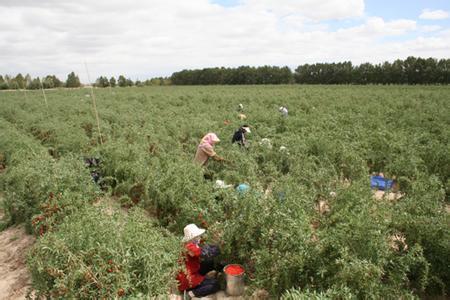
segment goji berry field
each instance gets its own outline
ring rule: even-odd
[[[448,294],[450,290],[450,221],[448,211],[450,188],[450,88],[446,86],[335,86],[284,85],[279,86],[137,87],[94,90],[99,120],[97,127],[91,94],[88,89],[46,90],[48,108],[40,91],[0,92],[0,184],[5,215],[0,227],[22,224],[38,239],[27,255],[35,295],[53,298],[99,299],[120,297],[143,298],[168,294],[175,283],[184,225],[192,223],[207,229],[206,240],[221,247],[221,260],[244,266],[247,290],[266,289],[273,298],[298,299],[401,298]],[[222,141],[215,146],[216,153],[226,159],[225,163],[212,161],[204,169],[192,162],[200,139],[208,132],[215,132]],[[402,197],[376,199],[370,186],[370,175],[376,173],[395,179]],[[231,143],[233,133],[244,124],[250,127],[247,149]],[[216,179],[232,185],[246,184],[249,188],[244,194],[232,188],[217,188]],[[278,110],[281,105],[289,109],[288,117],[283,117]]]

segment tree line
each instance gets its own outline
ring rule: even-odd
[[[138,80],[134,81],[128,78],[126,78],[122,75],[120,75],[117,80],[113,76],[109,79],[105,76],[100,76],[93,85],[101,88],[110,87],[114,87],[119,86],[117,87],[139,86],[143,86],[166,85],[170,85],[171,83],[169,78],[160,77],[148,79],[144,81]]]
[[[100,76],[93,85],[97,87],[117,87],[165,85],[230,85],[253,84],[385,84],[450,84],[450,59],[418,58],[410,56],[404,60],[399,59],[392,62],[386,62],[378,64],[365,63],[358,65],[354,65],[350,62],[305,64],[298,66],[293,72],[289,67],[267,66],[256,67],[242,66],[235,68],[228,68],[222,67],[187,70],[173,73],[171,77],[160,77],[148,79],[144,81],[138,80],[134,81],[120,74],[117,79],[113,77]],[[64,87],[73,88],[82,86],[78,76],[72,71],[64,82],[53,75],[49,75],[42,78],[32,78],[28,73],[25,77],[20,73],[13,77],[8,75],[0,76],[0,89],[23,89],[60,88]]]
[[[77,88],[83,86],[80,81],[79,77],[73,72],[68,74],[66,81],[62,81],[54,75],[48,75],[41,78],[39,77],[33,78],[28,74],[24,76],[20,73],[15,76],[5,75],[4,76],[0,75],[0,90],[15,89],[28,89],[33,90],[42,88],[46,89],[55,88]],[[166,85],[170,84],[170,78],[159,77],[150,79],[143,81],[138,80],[134,81],[122,75],[119,75],[117,80],[113,77],[100,76],[93,85],[97,87],[124,87],[133,86]]]
[[[297,67],[294,74],[295,82],[309,84],[450,84],[450,59],[441,59],[439,60],[431,58],[425,59],[421,58],[409,57],[404,60],[398,59],[391,63],[387,62],[376,64],[365,63],[354,66],[351,62],[335,63],[327,63],[307,64]]]
[[[213,85],[222,84],[226,85],[247,84],[286,84],[293,83],[293,75],[291,70],[287,66],[283,67],[271,66],[254,67],[246,66],[241,66],[236,68],[209,68],[193,70],[185,70],[173,73],[171,77],[171,80],[174,85]]]
[[[297,67],[293,73],[288,67],[263,66],[259,67],[241,66],[237,68],[208,68],[182,71],[173,73],[171,80],[173,84],[182,85],[240,84],[285,84],[289,83],[308,84],[450,84],[450,59],[418,58],[411,56],[404,60],[398,59],[391,63],[387,62],[379,64],[364,63],[359,65],[354,65],[350,62],[305,64]]]
[[[9,75],[4,76],[0,75],[0,90],[13,89],[40,89],[41,87],[46,89],[53,88],[57,88],[66,87],[71,88],[76,87],[80,87],[81,85],[79,78],[74,72],[69,73],[65,82],[62,81],[54,75],[48,75],[42,78],[39,77],[33,78],[28,74],[24,76],[20,73],[13,77]]]

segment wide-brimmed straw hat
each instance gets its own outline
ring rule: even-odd
[[[211,136],[212,141],[215,142],[220,142],[221,141],[217,135],[215,134]]]
[[[182,240],[183,242],[187,242],[192,240],[193,239],[202,235],[206,230],[198,227],[194,224],[190,224],[184,227],[184,236]]]
[[[230,185],[224,184],[226,183],[222,180],[216,180],[214,187],[219,189],[223,189],[232,187],[234,185],[228,184]]]

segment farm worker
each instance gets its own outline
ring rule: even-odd
[[[246,192],[250,190],[250,186],[247,184],[243,183],[236,186],[236,191],[241,195],[245,194]]]
[[[223,161],[224,159],[222,157],[218,156],[214,150],[214,146],[217,142],[221,141],[220,140],[215,133],[207,133],[202,139],[197,149],[196,155],[195,156],[194,161],[203,166],[207,164],[208,160],[210,157],[215,160],[218,161]]]
[[[278,195],[278,199],[282,202],[284,202],[286,198],[286,193],[284,192],[278,192],[277,197]]]
[[[191,298],[196,297],[203,297],[210,294],[215,293],[220,289],[218,282],[214,277],[216,272],[206,268],[201,264],[202,249],[200,246],[200,237],[205,233],[205,229],[198,228],[195,224],[190,224],[184,227],[184,236],[182,241],[184,242],[184,260],[185,270],[180,271],[177,276],[178,285],[178,289],[182,292],[186,291]]]
[[[383,173],[379,173],[378,175],[374,175],[370,176],[370,180],[371,188],[374,192],[374,197],[379,200],[384,199],[390,200],[392,201],[397,200],[403,197],[404,195],[403,193],[399,192],[399,188],[398,183],[395,179],[391,179],[385,178]]]
[[[284,153],[288,155],[290,154],[287,148],[288,147],[282,146],[280,146],[279,151],[282,153]]]
[[[271,140],[267,138],[263,138],[259,143],[260,145],[265,147],[269,149],[273,149],[272,148]]]
[[[386,190],[394,188],[395,182],[395,181],[391,179],[385,178],[383,173],[379,173],[379,175],[373,176],[370,177],[371,183],[371,188],[373,189],[382,190]]]
[[[248,146],[248,143],[245,137],[246,132],[247,133],[251,133],[251,131],[248,125],[243,125],[235,132],[232,138],[232,143],[236,143],[240,145],[241,146]]]
[[[216,180],[214,187],[214,188],[219,189],[226,189],[234,186],[232,184],[228,185],[222,180]]]
[[[240,120],[244,120],[248,117],[244,114],[240,113],[239,115],[238,113],[238,117]]]
[[[282,115],[283,117],[287,117],[288,115],[288,109],[286,107],[282,106],[280,108],[279,106],[279,111]]]

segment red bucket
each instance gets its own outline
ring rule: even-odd
[[[226,293],[231,296],[241,296],[244,292],[245,288],[244,281],[245,270],[241,265],[237,264],[231,264],[224,267],[224,271],[226,280]]]
[[[241,274],[245,273],[245,270],[241,265],[237,264],[230,264],[224,267],[224,272],[229,275],[236,276],[243,275]]]

